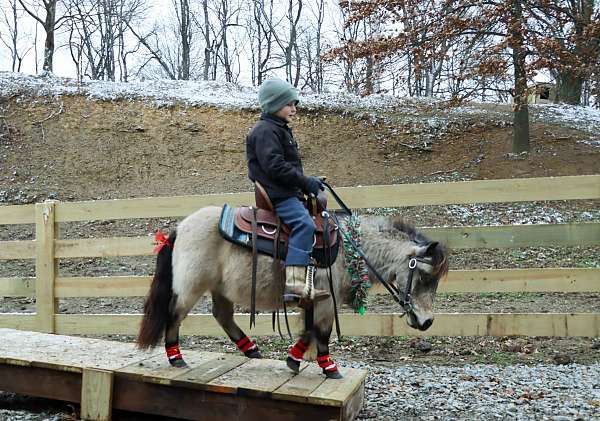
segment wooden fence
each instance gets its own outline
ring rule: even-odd
[[[135,334],[140,318],[140,314],[57,314],[57,299],[71,297],[119,297],[142,296],[146,294],[151,278],[147,276],[61,277],[57,269],[58,259],[151,255],[153,247],[153,237],[135,237],[60,239],[58,225],[65,222],[184,216],[203,206],[228,204],[235,205],[251,203],[254,195],[244,193],[160,198],[74,202],[47,201],[33,205],[0,206],[0,225],[15,224],[35,224],[35,241],[0,241],[0,260],[35,259],[36,277],[0,278],[0,296],[36,296],[36,314],[0,313],[0,327],[5,327],[65,334]],[[581,176],[358,187],[338,189],[340,194],[352,208],[396,207],[425,205],[591,199],[600,199],[600,175]],[[432,335],[455,336],[477,335],[580,336],[600,337],[600,313],[468,314],[436,314],[436,321],[428,331],[421,333],[408,328],[398,314],[341,315],[342,329],[346,335]],[[448,244],[451,249],[509,248],[541,246],[563,247],[600,245],[600,222],[584,223],[423,228],[425,233]],[[453,270],[440,285],[439,292],[600,292],[600,268],[550,268],[541,269]],[[182,334],[220,335],[224,334],[210,315],[190,315],[183,324]],[[260,316],[252,333],[256,335],[271,335],[270,316]]]

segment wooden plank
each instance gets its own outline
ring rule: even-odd
[[[421,205],[432,205],[474,203],[518,202],[522,201],[553,200],[600,199],[600,175],[587,175],[575,176],[457,182],[349,187],[336,189],[347,204],[353,208],[398,207]],[[254,199],[253,193],[246,192],[242,193],[171,197],[166,197],[62,203],[57,207],[57,222],[93,220],[185,216],[202,207],[212,205],[220,206],[225,203],[236,205],[253,203]],[[332,200],[331,209],[338,208]]]
[[[35,314],[15,313],[0,313],[0,329],[4,328],[11,329],[17,329],[26,331],[30,331],[35,330],[37,319]]]
[[[312,392],[308,397],[308,402],[315,404],[333,406],[344,406],[353,395],[359,391],[360,387],[364,384],[367,374],[365,370],[349,368],[343,368],[343,373],[344,377],[343,381],[332,379],[327,379]]]
[[[209,386],[216,386],[218,390],[227,389],[238,389],[237,393],[246,396],[259,396],[270,397],[270,392],[272,392],[296,375],[287,366],[285,361],[280,361],[264,359],[249,359],[240,367],[228,371],[208,382]],[[260,392],[267,392],[268,394],[263,394]]]
[[[438,292],[448,293],[469,292],[600,292],[600,269],[594,268],[534,268],[530,269],[512,269],[460,270],[450,271],[447,277],[440,282]],[[109,297],[146,296],[152,276],[110,276],[108,277],[58,277],[55,282],[55,295],[60,298],[75,297]],[[0,278],[0,294],[5,296],[30,295],[34,292],[33,278]],[[388,294],[387,290],[379,283],[375,283],[368,293],[375,295],[384,295]],[[9,285],[3,285],[4,280]]]
[[[191,371],[196,367],[215,360],[223,354],[205,351],[201,352],[195,351],[184,351],[184,358],[190,368],[175,368],[170,365],[164,352],[160,352],[147,359],[139,361],[116,370],[117,375],[123,375],[143,381],[161,384],[172,384],[173,379]]]
[[[56,297],[64,298],[71,297],[122,297],[143,296],[147,295],[152,278],[151,276],[109,276],[105,277],[57,277],[55,284],[55,293]],[[0,279],[0,293],[2,290],[2,279]]]
[[[13,278],[0,278],[0,297],[10,297],[31,296],[35,294],[35,277],[15,277]]]
[[[81,394],[81,375],[75,372],[59,371],[40,367],[6,364],[0,363],[0,390],[10,392],[46,398],[72,402],[79,402]]]
[[[518,330],[504,335],[549,336],[586,336],[593,337],[600,336],[600,313],[562,313],[502,314],[472,313],[464,314],[446,313],[436,314],[433,326],[425,332],[420,332],[407,326],[405,319],[394,313],[360,315],[351,314],[340,314],[340,321],[343,335],[358,336],[468,336],[495,335],[487,328],[488,318],[501,327],[513,316],[518,316],[519,322]],[[137,333],[142,315],[78,315],[56,314],[56,331],[61,334],[124,334],[133,335]],[[223,331],[214,320],[213,315],[201,314],[192,314],[183,323],[187,327],[180,332],[185,335],[224,336]],[[261,314],[257,316],[257,327],[251,331],[251,335],[276,335],[271,328],[271,315]],[[291,315],[292,331],[299,331],[302,321],[297,315]],[[549,326],[561,323],[570,327],[566,330],[553,332]],[[248,314],[238,314],[235,319],[247,322]]]
[[[600,292],[600,269],[592,268],[534,268],[532,269],[461,270],[449,271],[448,276],[440,282],[437,292],[448,293],[466,293],[471,292],[475,293],[488,292],[563,292],[567,293],[578,292]],[[389,294],[381,283],[374,283],[369,293],[375,295],[384,295]]]
[[[365,392],[365,382],[358,388],[345,404],[343,408],[343,420],[352,420],[356,419],[359,415],[362,408],[364,404]]]
[[[81,404],[81,418],[86,420],[105,421],[110,421],[112,413],[113,379],[113,372],[111,371],[84,368],[82,375]]]
[[[35,241],[31,240],[23,240],[19,241],[0,241],[0,260],[34,259],[36,256],[36,246]]]
[[[408,327],[405,322],[398,316],[394,316],[394,335],[401,336],[405,335],[416,336],[513,336],[517,335],[528,336],[573,337],[600,337],[600,313],[580,313],[576,314],[562,313],[521,313],[489,314],[471,313],[467,314],[449,313],[437,315],[432,327],[425,332],[418,332]]]
[[[254,193],[245,192],[243,193],[234,193],[165,197],[107,200],[76,202],[63,202],[57,209],[57,221],[62,222],[97,220],[166,217],[187,216],[200,208],[212,205],[221,206],[226,203],[235,206],[254,203]]]
[[[280,421],[296,421],[300,418],[311,420],[340,420],[340,408],[319,406],[299,403],[249,397],[223,393],[217,393],[171,385],[167,386],[150,383],[134,382],[127,377],[115,376],[114,408],[152,414],[167,417],[174,417],[191,420],[220,421],[238,420],[253,421],[275,420]]]
[[[90,239],[56,240],[56,258],[98,257],[130,256],[147,255],[152,255],[155,245],[154,238],[150,236],[144,237],[121,237]]]
[[[55,239],[58,238],[58,225],[55,221],[55,201],[45,201],[47,202],[35,204],[36,238],[36,300],[37,330],[51,333],[55,332],[54,315],[57,311],[57,306],[54,294],[54,284],[56,276],[58,272],[58,262],[55,258]]]
[[[335,190],[350,208],[399,207],[426,205],[514,202],[548,200],[600,199],[600,175],[588,175],[586,176],[576,176],[487,180],[460,182],[429,183],[339,188]]]
[[[68,335],[77,334],[117,334],[132,335],[137,334],[141,320],[141,314],[55,314],[56,333]],[[211,314],[191,314],[184,320],[180,333],[186,335],[224,336],[224,332]],[[271,335],[276,334],[272,331],[270,314],[262,314],[257,317],[256,326],[247,333],[250,335]],[[291,329],[300,331],[303,322],[297,315],[291,314],[290,319]],[[239,326],[247,325],[249,318],[248,314],[236,314],[235,319]]]
[[[35,209],[33,204],[28,204],[26,205],[18,205],[0,206],[0,225],[27,224],[33,224],[35,219]]]
[[[272,393],[272,398],[299,402],[308,402],[310,394],[325,381],[326,377],[322,373],[322,369],[314,363],[305,365],[304,369],[301,370],[299,374],[295,376],[283,384]]]
[[[247,363],[249,359],[242,355],[226,354],[222,354],[215,359],[202,363],[191,370],[178,376],[173,379],[173,384],[187,386],[193,385],[196,388],[221,393],[235,394],[238,390],[238,385],[232,384],[212,383],[213,380],[235,369],[237,371],[239,367]]]
[[[512,248],[532,246],[549,246],[556,247],[596,245],[600,244],[600,223],[576,223],[568,224],[525,225],[480,227],[421,228],[422,232],[430,237],[443,242],[453,249],[484,248]],[[152,255],[155,244],[152,236],[144,237],[121,237],[88,239],[56,240],[56,258],[102,257]]]
[[[60,370],[80,372],[84,368],[94,368],[102,370],[113,370],[126,366],[154,355],[159,351],[153,351],[149,353],[145,353],[137,349],[135,344],[69,336],[27,332],[10,329],[0,329],[0,354],[1,358],[28,361],[38,366]],[[13,346],[18,343],[18,347]]]
[[[420,228],[422,232],[429,237],[444,243],[452,249],[491,248],[513,248],[533,246],[542,246],[559,247],[596,245],[600,244],[600,223],[573,223],[569,224],[548,224],[526,225],[493,226],[430,228]]]

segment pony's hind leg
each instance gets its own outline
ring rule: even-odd
[[[257,346],[239,327],[235,322],[233,317],[234,311],[233,303],[218,293],[212,293],[212,300],[213,304],[212,309],[212,313],[219,324],[230,338],[244,355],[249,358],[262,358],[261,354]]]
[[[179,340],[179,332],[181,324],[199,298],[199,296],[190,297],[186,300],[181,300],[177,294],[173,294],[169,308],[169,320],[166,327],[165,334],[165,348],[168,359],[172,366],[182,368],[188,367],[187,363],[184,360],[180,349]]]

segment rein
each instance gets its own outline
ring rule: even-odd
[[[403,308],[404,312],[402,316],[413,311],[412,299],[411,294],[414,272],[417,266],[417,262],[426,262],[418,257],[412,257],[408,262],[409,271],[405,290],[401,292],[392,284],[386,281],[377,271],[370,262],[364,252],[341,227],[341,226],[334,212],[332,214],[340,231],[363,260],[370,271],[374,274],[377,279],[387,290],[395,301]],[[322,181],[331,193],[334,198],[346,214],[352,217],[352,212],[339,196],[327,182]]]

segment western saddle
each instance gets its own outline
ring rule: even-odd
[[[290,231],[289,227],[281,222],[263,186],[255,181],[255,197],[256,209],[247,206],[238,208],[235,215],[235,224],[238,229],[252,235],[252,220],[256,214],[256,236],[263,239],[269,240],[275,243],[282,242],[286,251]],[[324,193],[320,193],[318,197],[308,198],[305,204],[315,223],[316,229],[313,250],[313,256],[317,262],[317,266],[326,267],[332,264],[335,259],[334,255],[337,254],[338,228],[335,222],[325,211],[327,203],[327,199]],[[274,258],[284,259],[285,255],[279,255],[278,247],[274,247],[275,253]],[[327,254],[333,258],[327,262]]]

